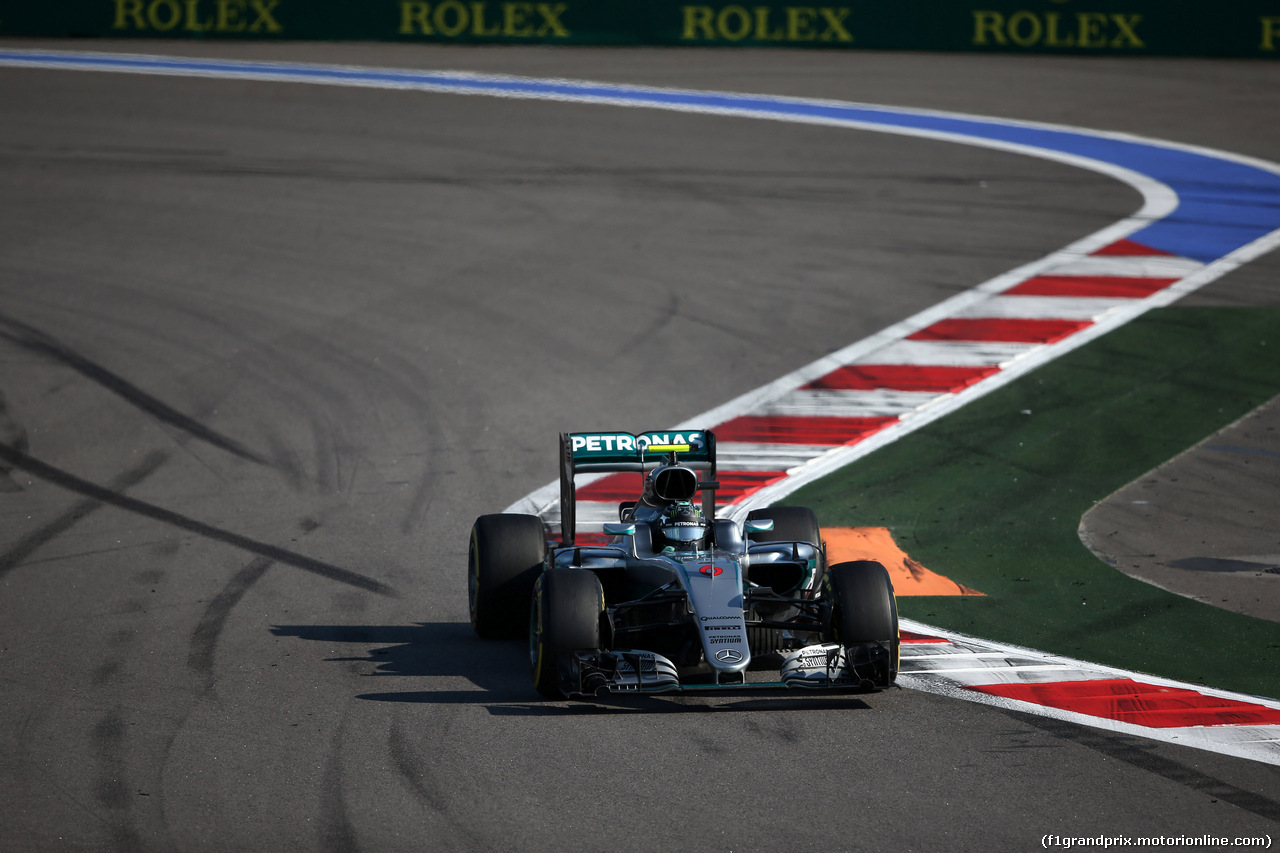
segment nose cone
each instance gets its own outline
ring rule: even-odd
[[[746,635],[743,608],[742,576],[739,565],[733,559],[717,558],[715,559],[686,563],[690,601],[694,611],[706,661],[713,668],[721,672],[734,673],[744,671],[750,662],[751,657]]]

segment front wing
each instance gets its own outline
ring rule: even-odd
[[[868,643],[848,648],[836,643],[811,645],[784,653],[776,681],[748,681],[743,673],[714,673],[715,682],[682,681],[676,666],[664,656],[651,651],[631,650],[595,650],[575,653],[576,690],[565,691],[573,697],[648,693],[786,689],[865,691],[889,687],[893,682],[892,651],[882,644]]]

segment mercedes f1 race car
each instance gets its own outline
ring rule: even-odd
[[[534,688],[548,698],[584,698],[614,693],[791,688],[868,691],[892,686],[898,669],[899,637],[895,595],[886,569],[875,561],[851,561],[828,566],[817,520],[807,507],[777,507],[751,511],[743,521],[716,518],[716,442],[712,431],[673,433],[577,433],[560,435],[560,525],[557,533],[537,515],[501,514],[480,516],[472,528],[469,550],[468,585],[471,623],[481,638],[528,636]],[[604,535],[577,532],[577,474],[636,472],[636,499],[620,503],[616,520],[603,524]]]

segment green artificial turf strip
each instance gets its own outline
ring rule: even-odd
[[[1265,696],[1280,697],[1280,624],[1214,608],[1132,579],[1093,556],[1078,539],[1078,524],[1091,506],[1280,393],[1280,309],[1170,307],[1153,312],[795,493],[785,503],[812,506],[824,526],[885,526],[913,560],[987,595],[983,597],[906,597],[898,599],[901,615],[941,627],[1105,664]]]

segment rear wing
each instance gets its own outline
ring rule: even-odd
[[[708,518],[714,518],[714,494],[716,470],[715,435],[709,431],[653,431],[633,434],[620,432],[592,433],[560,433],[560,496],[562,545],[573,545],[576,531],[576,496],[575,475],[579,473],[646,472],[674,460],[680,465],[707,474],[699,476],[703,483],[703,513]]]

